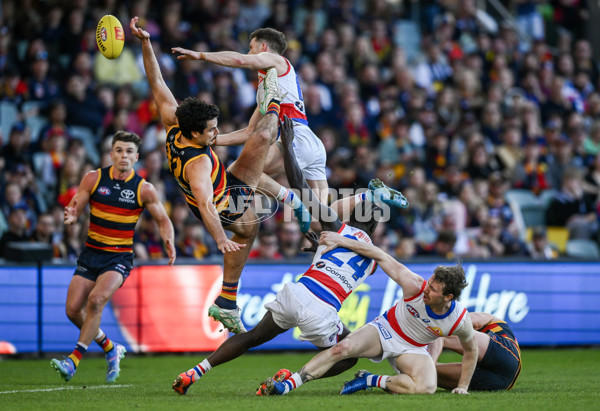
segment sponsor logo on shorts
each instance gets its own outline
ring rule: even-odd
[[[385,327],[378,322],[376,320],[375,323],[378,327],[380,332],[384,339],[391,339],[392,337],[392,335],[384,328]]]
[[[107,187],[102,186],[97,189],[97,192],[101,195],[102,195],[106,196],[111,194],[111,190]]]
[[[420,316],[418,312],[415,308],[410,305],[407,304],[406,307],[409,312],[412,316],[416,318],[420,318]]]
[[[325,265],[326,264],[322,261],[320,261],[315,264],[316,268],[323,268]]]

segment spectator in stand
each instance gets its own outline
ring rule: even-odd
[[[285,259],[293,259],[299,256],[301,251],[302,237],[297,221],[284,221],[279,232],[279,251]]]
[[[261,230],[258,236],[258,244],[250,253],[248,258],[251,259],[275,260],[279,260],[283,259],[283,255],[278,251],[278,239],[277,235],[275,231],[265,230]]]
[[[595,157],[593,162],[588,170],[582,183],[585,194],[596,206],[600,205],[600,152]]]
[[[81,76],[77,74],[71,74],[66,82],[66,90],[65,105],[67,109],[67,116],[66,123],[69,125],[74,125],[88,127],[94,134],[98,131],[102,125],[103,118],[105,114],[105,109],[103,105],[91,91],[87,90],[84,82]]]
[[[584,195],[581,170],[577,168],[568,168],[564,174],[561,189],[546,211],[546,224],[550,226],[561,226],[566,227],[569,231],[569,239],[575,239],[579,238],[588,239],[596,239],[598,232],[598,218],[593,201]]]
[[[8,242],[27,242],[29,239],[26,229],[27,223],[26,210],[21,206],[10,209],[7,220],[8,226],[8,230],[4,233],[0,239],[0,257],[8,258],[7,252]]]
[[[83,224],[80,220],[68,225],[64,225],[64,230],[62,242],[60,246],[63,252],[62,257],[72,263],[76,262],[84,246],[84,235]]]
[[[53,100],[60,96],[60,90],[59,85],[49,74],[50,65],[48,52],[44,50],[36,53],[33,57],[30,63],[31,75],[28,80],[28,84],[29,96],[32,101],[39,101],[44,106],[48,104]]]
[[[19,121],[14,124],[11,129],[7,144],[0,149],[0,155],[4,160],[4,166],[6,170],[14,169],[21,164],[31,164],[32,158],[32,150],[30,146],[31,137],[29,131],[24,122]]]
[[[517,188],[526,188],[537,194],[544,190],[551,188],[548,166],[542,156],[542,147],[534,140],[530,140],[526,142],[524,150],[524,158],[520,164],[518,164],[515,170],[513,187]]]
[[[56,258],[64,257],[64,253],[61,247],[60,240],[60,236],[56,234],[54,219],[52,215],[48,213],[44,213],[39,216],[34,230],[29,240],[33,242],[39,242],[49,244],[53,247],[53,256]]]
[[[549,243],[548,240],[545,229],[542,227],[536,227],[532,232],[532,236],[531,241],[527,243],[527,253],[530,257],[534,259],[549,260],[557,258],[559,254],[558,249],[554,245]]]
[[[190,218],[183,227],[181,233],[175,238],[180,238],[176,243],[176,248],[177,252],[180,257],[186,257],[198,259],[201,259],[213,253],[217,246],[211,247],[212,238],[206,231],[203,225],[195,219]]]

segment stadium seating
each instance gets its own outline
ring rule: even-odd
[[[600,259],[600,250],[596,242],[592,240],[584,239],[572,239],[566,242],[566,255],[570,257],[580,258],[595,259]]]
[[[4,145],[8,142],[10,136],[10,132],[14,123],[18,120],[19,116],[19,111],[17,106],[13,103],[6,101],[2,101],[0,104],[0,129],[1,133],[4,138]]]

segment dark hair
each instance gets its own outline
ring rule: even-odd
[[[175,113],[177,117],[180,129],[184,137],[191,138],[191,132],[196,131],[202,133],[206,129],[208,121],[215,119],[220,115],[220,110],[216,105],[207,103],[192,97],[188,97],[178,106]]]
[[[378,223],[381,219],[383,210],[376,204],[368,200],[357,203],[349,217],[349,225],[364,231],[370,236],[372,235],[376,228]]]
[[[459,300],[462,291],[468,284],[466,281],[464,270],[459,260],[455,266],[439,266],[434,269],[434,281],[435,281],[443,285],[443,295],[453,294],[453,300]]]
[[[282,56],[287,48],[287,44],[284,33],[283,33],[272,28],[262,28],[256,30],[250,34],[250,40],[255,39],[258,41],[264,41],[269,47],[273,51]]]
[[[131,132],[122,131],[118,131],[118,132],[114,134],[111,145],[114,146],[116,142],[120,141],[127,142],[131,142],[135,144],[138,151],[139,153],[139,149],[142,141],[140,137],[136,134]]]

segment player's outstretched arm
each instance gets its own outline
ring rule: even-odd
[[[332,232],[322,232],[320,239],[320,244],[327,246],[322,252],[325,253],[338,247],[346,248],[362,256],[375,260],[385,273],[393,280],[402,287],[405,296],[409,297],[415,295],[420,292],[423,282],[423,278],[412,271],[375,245],[357,241]]]
[[[92,170],[86,174],[80,183],[78,190],[69,203],[64,209],[63,215],[64,219],[64,224],[68,225],[74,223],[79,217],[88,204],[92,191],[98,180],[100,175],[98,170]]]
[[[305,179],[301,169],[298,164],[293,149],[294,132],[292,120],[284,115],[284,120],[280,122],[281,140],[283,151],[284,166],[290,187],[299,191],[301,196],[301,200],[307,207],[312,216],[317,218],[321,224],[323,231],[338,231],[343,225],[333,210],[328,206],[320,202],[318,197],[312,190]]]
[[[175,112],[178,105],[175,98],[163,79],[150,39],[150,34],[144,30],[137,27],[138,17],[131,18],[130,28],[133,35],[142,41],[142,50],[144,67],[146,72],[147,79],[153,95],[154,100],[158,108],[163,125],[166,130],[178,124]]]
[[[288,68],[284,58],[278,54],[266,52],[255,54],[243,54],[232,51],[206,52],[199,52],[179,47],[175,47],[171,49],[173,54],[177,54],[177,60],[200,60],[228,67],[237,68],[242,68],[254,70],[265,70],[274,66],[280,74]]]
[[[158,194],[154,186],[150,183],[144,181],[140,194],[142,203],[149,212],[158,225],[160,235],[163,240],[167,254],[169,258],[169,264],[173,265],[176,258],[176,252],[174,244],[174,229],[171,221],[169,218],[163,205],[159,200]]]

